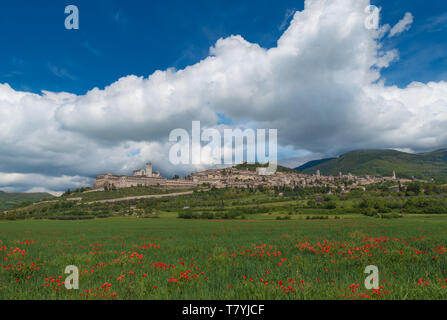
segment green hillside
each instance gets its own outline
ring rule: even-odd
[[[54,197],[51,194],[47,193],[8,193],[1,191],[0,192],[0,209],[9,209],[23,202],[28,202],[28,201],[32,202],[41,200],[46,198],[50,198]]]
[[[356,175],[366,174],[371,175],[391,176],[394,169],[398,177],[407,178],[415,177],[422,179],[428,179],[433,178],[439,180],[447,180],[447,149],[442,149],[436,151],[418,154],[412,154],[391,150],[363,150],[353,151],[332,159],[323,159],[323,161],[315,161],[309,162],[295,169],[304,173],[312,174],[319,170],[324,175],[337,175],[340,171],[345,174],[349,172]]]
[[[324,158],[326,159],[313,160],[306,163],[299,167],[299,171],[303,171],[308,168],[312,168],[313,167],[321,164],[331,160],[335,159],[337,158]],[[297,167],[296,169],[298,169]]]
[[[259,167],[268,167],[268,163],[242,163],[244,164],[239,164],[233,167],[239,170],[243,170],[256,171],[256,168]],[[295,170],[290,168],[279,165],[277,165],[276,171],[279,172],[292,172]]]

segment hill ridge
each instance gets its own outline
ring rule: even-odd
[[[328,175],[336,175],[340,172],[361,175],[365,174],[372,175],[390,176],[394,170],[398,177],[407,178],[413,177],[423,179],[447,180],[447,147],[429,152],[419,153],[409,153],[392,149],[363,149],[355,150],[342,154],[337,157],[310,161],[294,169],[307,174],[315,173],[316,170],[320,170],[321,174]]]

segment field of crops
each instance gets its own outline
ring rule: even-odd
[[[265,220],[185,220],[168,217],[153,219],[122,217],[77,221],[20,220],[0,222],[0,299],[445,299],[447,295],[447,217],[419,217],[409,216],[399,219],[377,219],[359,216],[358,218],[344,218],[337,220],[291,220],[287,221]],[[370,264],[378,266],[380,273],[380,290],[368,290],[364,287],[365,267]],[[63,272],[68,264],[79,267],[79,290],[66,290],[63,281],[68,275]]]

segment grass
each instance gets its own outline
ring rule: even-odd
[[[386,220],[347,215],[338,220],[305,220],[275,221],[273,216],[253,215],[244,220],[176,220],[176,213],[162,213],[160,219],[121,217],[80,221],[21,220],[0,222],[0,299],[447,299],[447,271],[447,218],[443,216],[424,217],[411,215],[403,218]],[[379,267],[381,289],[375,293],[364,288],[365,268],[369,263]],[[62,283],[68,274],[63,274],[66,265],[77,265],[80,271],[79,290],[67,290]]]
[[[69,195],[65,194],[59,199],[62,200],[69,198],[82,198],[82,201],[94,201],[110,199],[130,197],[131,196],[138,196],[149,195],[166,194],[179,192],[183,192],[193,190],[193,188],[188,188],[168,189],[158,186],[151,187],[149,186],[143,186],[139,187],[133,187],[113,190],[105,191],[79,192],[71,192]]]

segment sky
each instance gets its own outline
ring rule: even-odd
[[[183,175],[205,167],[175,166],[167,161],[169,132],[175,128],[191,129],[191,120],[200,120],[205,128],[278,128],[279,162],[292,167],[309,160],[336,155],[359,148],[393,148],[413,153],[447,147],[447,3],[443,1],[400,0],[374,1],[365,0],[197,1],[55,1],[42,2],[18,0],[0,4],[0,142],[0,191],[61,191],[91,184],[95,175],[107,172],[126,174],[150,161],[166,176]],[[79,10],[79,30],[67,30],[64,26],[66,5],[76,5]],[[377,30],[366,29],[364,21],[369,15],[364,9],[371,4],[380,8],[380,24]]]

